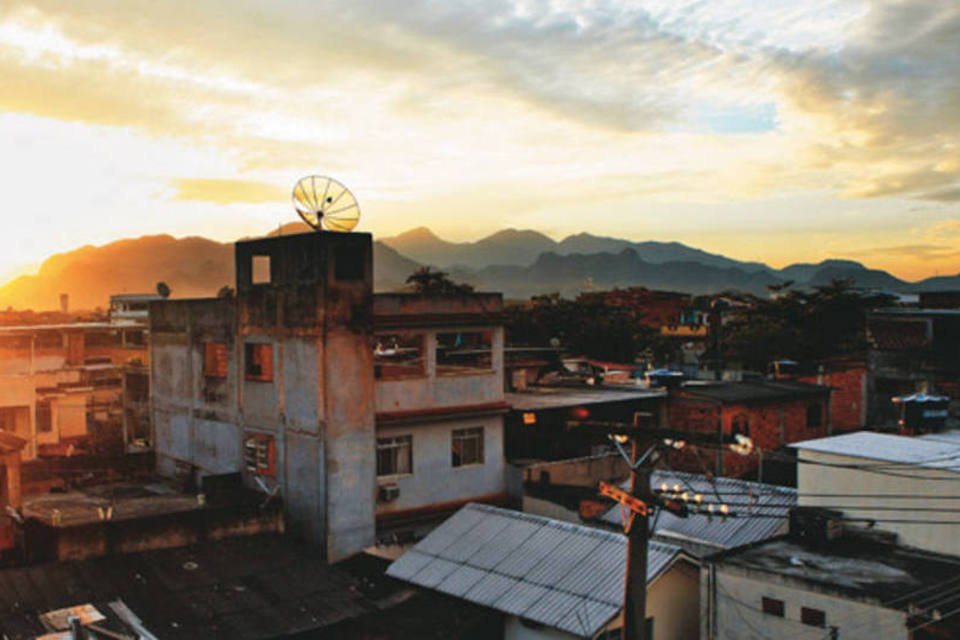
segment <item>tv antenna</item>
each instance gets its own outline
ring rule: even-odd
[[[339,232],[348,232],[355,228],[359,221],[360,213],[359,204],[351,191],[338,181],[324,176],[312,175],[301,178],[296,184],[292,193],[293,204],[300,217],[315,230],[325,230]]]

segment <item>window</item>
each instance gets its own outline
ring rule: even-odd
[[[459,467],[468,465],[483,464],[484,460],[484,431],[483,427],[454,430],[452,434],[452,467]]]
[[[244,443],[244,457],[245,467],[248,472],[271,477],[275,476],[275,454],[274,437],[263,434],[257,434],[246,439]]]
[[[731,425],[731,434],[735,436],[738,435],[742,435],[746,437],[750,437],[750,431],[749,418],[744,414],[738,414],[733,417]]]
[[[424,359],[424,336],[417,334],[386,334],[376,336],[374,350],[375,378],[380,379],[391,379],[416,376],[421,376],[425,374]]]
[[[492,332],[488,331],[464,332],[438,333],[436,337],[436,362],[438,375],[475,372],[479,370],[488,371],[492,368]]]
[[[35,416],[37,432],[48,433],[53,430],[51,404],[50,400],[39,400],[36,405]]]
[[[806,413],[806,424],[808,428],[814,428],[821,427],[823,422],[823,416],[822,405],[819,403],[812,403],[807,406]]]
[[[251,281],[253,285],[262,284],[270,284],[272,280],[271,265],[271,259],[269,255],[253,255],[251,262]]]
[[[226,344],[218,342],[204,343],[203,375],[207,378],[227,378],[227,373],[228,353]]]
[[[412,464],[412,435],[377,438],[377,477],[409,474],[413,473]]]
[[[273,380],[273,350],[272,345],[260,343],[247,343],[245,346],[245,379],[254,381],[269,382]]]
[[[805,607],[801,607],[801,623],[811,626],[820,627],[826,627],[825,614],[823,611]]]
[[[341,281],[349,281],[362,280],[364,277],[364,254],[360,247],[353,247],[346,245],[336,246],[334,253],[334,275],[336,280]]]
[[[764,613],[779,617],[784,617],[784,601],[767,597],[762,597],[762,608]]]

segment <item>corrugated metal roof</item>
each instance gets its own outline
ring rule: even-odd
[[[665,390],[642,388],[633,390],[627,389],[611,389],[607,388],[595,389],[544,387],[539,387],[520,392],[504,393],[505,400],[514,410],[525,411],[545,410],[599,404],[635,401],[666,397]]]
[[[782,518],[709,518],[704,515],[695,515],[685,518],[678,517],[666,511],[661,511],[657,517],[653,534],[676,542],[695,555],[702,555],[695,550],[705,547],[712,550],[725,549],[751,543],[777,535],[785,528],[790,509],[797,505],[797,494],[795,489],[721,477],[710,479],[703,475],[683,472],[655,470],[651,476],[651,483],[655,488],[664,483],[672,490],[675,485],[692,494],[701,493],[708,502],[718,502],[717,495],[725,502],[742,503],[753,500],[757,509],[761,509],[765,515],[782,514]],[[620,506],[615,506],[601,516],[601,520],[617,527],[621,526]],[[749,511],[750,507],[737,505],[736,511]]]
[[[623,602],[626,538],[620,534],[485,505],[471,504],[464,507],[389,567],[388,575],[582,637],[592,637],[620,611]],[[651,540],[648,558],[648,581],[653,580],[670,566],[682,552],[681,547]]]
[[[865,431],[850,433],[796,443],[789,445],[801,451],[809,451],[902,464],[906,466],[921,467],[956,472],[960,472],[960,443],[949,442],[949,438],[942,435],[925,438],[902,436]]]

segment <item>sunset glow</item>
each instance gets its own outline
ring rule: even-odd
[[[11,278],[59,251],[147,234],[200,235],[224,241],[264,232],[297,218],[288,194],[299,176],[315,173],[333,175],[353,190],[364,209],[359,229],[383,236],[426,225],[449,240],[472,240],[506,227],[538,229],[556,238],[583,231],[638,240],[674,240],[739,259],[764,261],[775,267],[844,256],[910,280],[960,272],[960,4],[952,0],[817,0],[779,4],[757,0],[600,0],[595,2],[502,0],[381,2],[212,0],[187,2],[14,0],[0,5],[0,163],[3,169],[0,279]]]

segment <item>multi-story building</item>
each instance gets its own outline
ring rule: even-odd
[[[123,372],[129,364],[146,362],[147,354],[143,323],[129,320],[113,322],[75,322],[71,323],[5,326],[0,327],[0,430],[11,432],[27,442],[22,454],[27,461],[42,455],[57,455],[97,445],[111,446],[120,444],[122,436]]]
[[[960,376],[960,308],[892,308],[873,311],[867,317],[867,336],[870,345],[867,360],[867,424],[874,428],[897,430],[899,411],[891,399],[919,392],[945,395],[954,399],[953,415],[960,413]]]
[[[371,236],[367,234],[310,233],[236,243],[236,297],[151,303],[152,407],[158,470],[165,475],[201,476],[241,472],[248,484],[282,496],[291,530],[322,546],[330,560],[338,560],[374,543],[380,530],[429,515],[449,512],[468,501],[498,501],[506,495],[503,455],[503,335],[500,294],[468,294],[451,296],[373,295]]]

